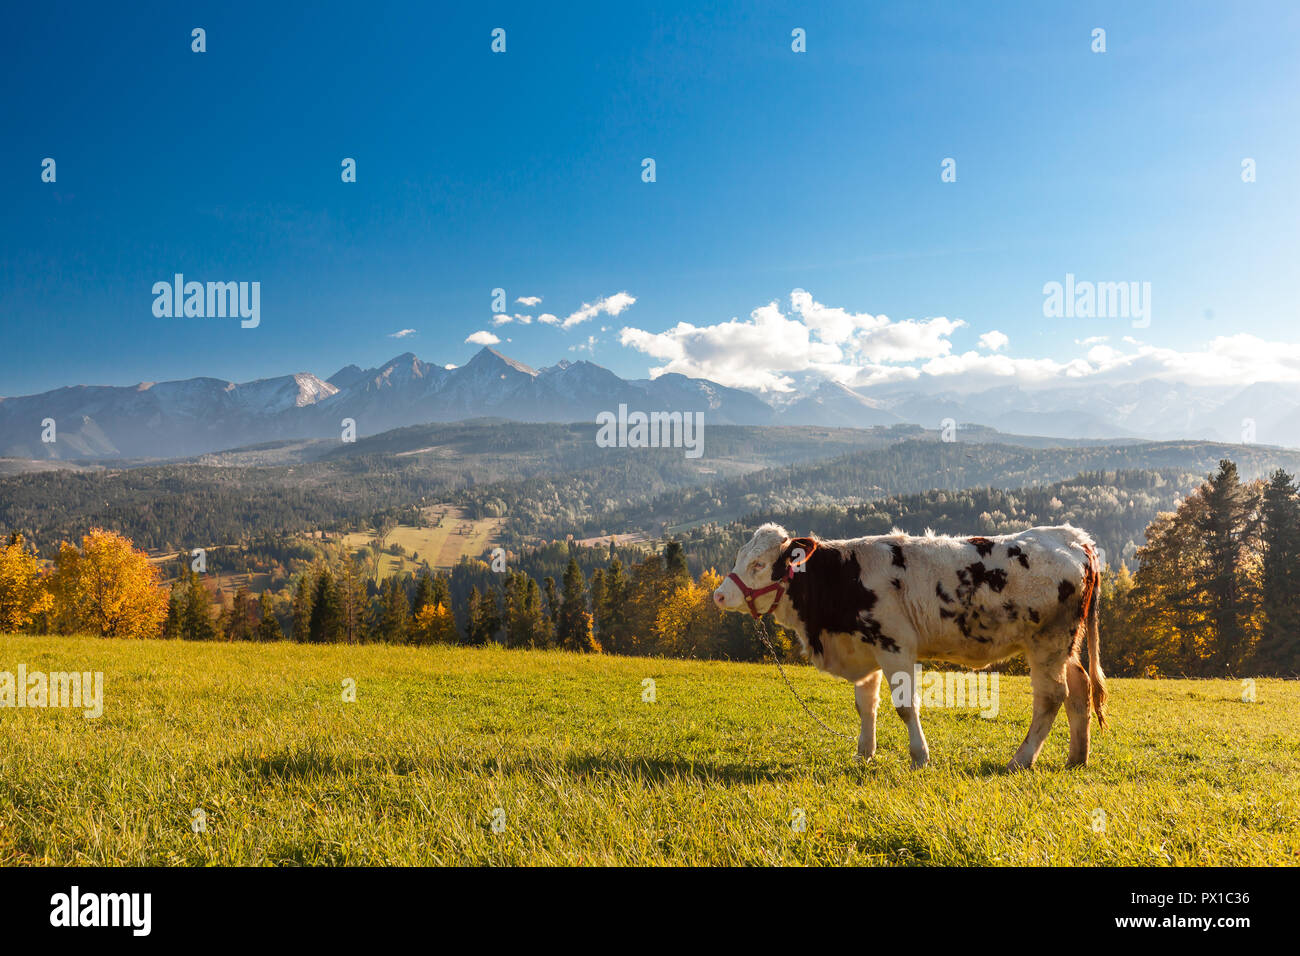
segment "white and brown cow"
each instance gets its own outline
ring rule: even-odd
[[[1026,738],[1008,765],[1011,769],[1032,767],[1060,707],[1066,705],[1070,735],[1068,766],[1086,764],[1089,752],[1090,705],[1104,728],[1105,683],[1099,660],[1098,607],[1099,563],[1091,536],[1071,526],[1043,527],[995,537],[912,536],[900,533],[827,542],[813,537],[793,538],[777,524],[766,524],[740,549],[734,570],[714,593],[714,601],[725,610],[767,613],[798,636],[804,653],[821,670],[853,681],[861,726],[857,755],[869,760],[875,752],[875,717],[883,674],[908,731],[913,766],[925,766],[929,750],[920,724],[920,700],[913,676],[917,661],[932,658],[980,669],[1022,652],[1029,661],[1034,697],[1033,718]],[[1089,667],[1085,671],[1078,654],[1086,631]]]

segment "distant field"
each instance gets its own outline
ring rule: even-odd
[[[247,587],[252,594],[259,594],[271,585],[271,574],[262,572],[224,572],[209,570],[203,574],[202,579],[214,596],[218,593],[232,595],[242,587]],[[178,552],[154,553],[148,557],[149,562],[164,572],[163,582],[174,582],[177,577],[177,564]],[[208,549],[210,559],[217,559],[226,547],[219,546]]]
[[[1027,678],[1001,678],[1001,715],[988,721],[969,710],[926,710],[932,764],[921,773],[909,770],[902,723],[882,707],[877,759],[865,766],[852,763],[850,746],[811,727],[770,666],[583,656],[488,649],[205,644],[0,636],[0,670],[99,670],[105,673],[104,714],[94,721],[66,709],[0,709],[0,864],[1048,864],[1298,864],[1300,855],[1300,684],[1259,680],[1257,704],[1243,704],[1238,681],[1112,681],[1112,731],[1096,736],[1093,767],[1066,772],[1063,715],[1035,772],[1008,775],[1000,769],[1025,732],[1031,705]],[[826,720],[848,732],[856,723],[849,686],[800,667],[792,677]],[[356,681],[356,703],[342,701],[342,681]],[[642,701],[644,678],[655,680],[656,702]],[[205,814],[204,832],[192,832],[195,808]],[[1092,829],[1097,809],[1105,812],[1105,832]]]
[[[462,556],[478,558],[493,545],[504,518],[468,519],[459,508],[439,506],[425,509],[425,525],[419,528],[401,524],[389,534],[385,543],[402,545],[407,554],[401,558],[387,553],[381,556],[380,579],[386,578],[401,571],[415,572],[425,560],[434,568],[450,568],[459,562]],[[344,536],[343,541],[350,549],[367,547],[374,537],[373,533],[356,533]],[[412,559],[411,554],[418,554],[418,560]]]

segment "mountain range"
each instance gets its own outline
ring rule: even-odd
[[[922,391],[903,387],[856,389],[808,374],[797,379],[795,390],[776,399],[677,374],[631,381],[589,361],[565,362],[537,370],[485,347],[462,367],[443,367],[405,353],[374,369],[348,365],[325,379],[303,372],[244,383],[202,378],[128,386],[70,386],[31,396],[0,398],[0,457],[26,459],[168,459],[278,440],[340,437],[344,419],[353,419],[359,437],[413,424],[495,418],[526,422],[592,422],[597,414],[626,404],[630,410],[704,412],[706,425],[810,425],[861,427],[916,424],[938,429],[945,418],[1011,433],[1070,439],[1128,438],[1193,439],[1300,446],[1300,385],[1264,383],[1234,388],[1195,386],[1153,379],[1129,385],[1078,385],[1031,389],[1010,386],[967,393]]]

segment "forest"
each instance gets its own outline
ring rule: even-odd
[[[561,541],[484,561],[465,558],[449,571],[371,577],[365,549],[353,551],[338,543],[274,552],[282,571],[259,596],[243,586],[214,602],[202,575],[183,565],[169,589],[162,585],[162,572],[130,540],[112,531],[92,529],[78,546],[64,541],[53,562],[43,562],[19,532],[11,532],[0,556],[0,629],[116,637],[321,643],[484,644],[616,654],[758,660],[763,652],[745,615],[720,613],[710,598],[755,519],[708,526],[656,548],[584,547]],[[1226,458],[1204,479],[1187,483],[1179,472],[1131,471],[1086,474],[1047,486],[1010,492],[982,489],[895,497],[846,509],[805,509],[780,516],[792,533],[815,531],[825,537],[889,532],[892,527],[995,534],[1066,521],[1094,530],[1108,560],[1102,587],[1102,635],[1106,670],[1118,676],[1295,676],[1300,673],[1300,493],[1291,474],[1279,468],[1266,477],[1243,481],[1236,463]],[[788,635],[781,636],[783,654],[794,654]],[[1145,522],[1144,531],[1131,535],[1132,521]]]

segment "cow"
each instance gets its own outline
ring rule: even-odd
[[[793,537],[778,524],[764,524],[740,550],[733,570],[712,595],[722,611],[749,611],[756,620],[766,613],[797,635],[804,656],[820,670],[852,681],[861,722],[857,758],[870,761],[876,751],[875,720],[883,675],[908,734],[912,765],[918,769],[928,763],[929,751],[920,720],[920,698],[913,674],[919,659],[941,660],[980,670],[1022,652],[1031,669],[1033,716],[1026,738],[1007,765],[1010,770],[1032,768],[1062,703],[1066,706],[1070,740],[1067,766],[1085,766],[1089,757],[1090,704],[1101,728],[1106,728],[1106,685],[1099,658],[1098,601],[1100,566],[1095,545],[1088,533],[1070,526],[1039,527],[1008,535],[964,537],[895,533],[844,540]],[[1086,632],[1088,669],[1080,663],[1080,644]]]

